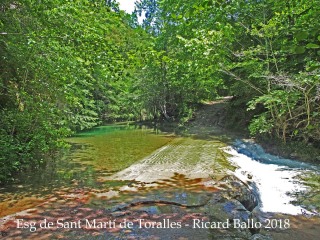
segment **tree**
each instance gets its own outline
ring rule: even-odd
[[[105,1],[91,1],[83,0],[79,1],[45,0],[41,2],[30,0],[22,0],[13,2],[8,0],[1,3],[0,32],[1,58],[0,93],[1,131],[0,182],[12,177],[13,173],[26,167],[31,166],[38,168],[45,163],[45,158],[61,145],[61,139],[74,131],[90,128],[104,121],[139,118],[140,114],[139,104],[131,100],[136,93],[135,84],[136,77],[135,72],[139,65],[140,54],[145,50],[139,31],[132,28],[128,23],[127,16],[117,8],[117,4],[112,1],[107,6]]]

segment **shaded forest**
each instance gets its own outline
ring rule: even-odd
[[[120,10],[116,1],[83,0],[73,1],[51,0],[1,0],[0,8],[0,183],[10,181],[16,173],[30,167],[39,168],[52,155],[65,144],[63,139],[77,131],[91,128],[108,122],[123,121],[153,120],[174,121],[182,125],[189,120],[200,103],[225,96],[233,96],[230,106],[231,117],[236,125],[248,127],[252,136],[262,136],[287,142],[298,141],[320,148],[320,0],[287,1],[265,0],[195,0],[189,1],[159,0],[142,0],[136,3],[136,10],[130,15]],[[144,16],[143,24],[138,22],[138,16]]]

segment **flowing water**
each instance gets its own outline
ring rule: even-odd
[[[66,236],[70,239],[76,238],[70,229],[61,235],[61,231],[30,231],[30,227],[25,229],[17,229],[17,218],[33,220],[40,224],[43,219],[52,219],[62,218],[71,220],[87,218],[105,220],[107,214],[116,219],[131,218],[133,222],[142,217],[157,218],[158,215],[175,220],[188,221],[196,217],[205,217],[205,210],[200,207],[207,204],[211,195],[224,189],[220,182],[225,177],[233,174],[248,184],[259,198],[259,206],[262,211],[277,213],[299,214],[304,213],[317,214],[318,209],[317,204],[319,195],[313,194],[314,200],[307,202],[308,207],[302,205],[303,201],[298,202],[299,195],[313,192],[318,186],[310,176],[319,176],[318,167],[268,155],[257,145],[237,141],[231,146],[225,142],[226,137],[214,136],[200,138],[195,136],[179,137],[153,129],[126,125],[109,125],[79,134],[67,140],[72,146],[63,156],[54,161],[48,161],[47,166],[38,173],[26,173],[13,185],[0,189],[0,232],[9,239],[35,238],[56,239]],[[126,232],[122,229],[112,229],[105,237],[120,237],[122,233],[134,239],[138,236],[149,236],[152,240],[152,230],[138,229]],[[201,229],[186,229],[182,232],[176,229],[173,233],[186,238],[190,235],[205,239],[211,238],[210,231]],[[138,211],[127,215],[127,208]],[[100,235],[95,231],[89,231],[91,236]],[[199,207],[199,211],[194,213],[194,207]],[[164,231],[162,236],[168,236],[168,231]],[[308,178],[311,183],[301,181]]]
[[[297,202],[297,195],[306,193],[313,190],[302,180],[303,176],[319,175],[320,171],[319,166],[292,160],[281,158],[280,157],[265,153],[261,146],[253,143],[236,140],[232,147],[226,148],[226,152],[230,153],[232,157],[229,158],[232,163],[238,167],[235,172],[235,175],[242,180],[248,182],[253,190],[258,196],[260,209],[264,212],[282,213],[295,215],[308,213],[309,214],[318,214],[315,206],[312,213],[302,205],[292,203]]]

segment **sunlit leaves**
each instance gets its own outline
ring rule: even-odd
[[[4,130],[0,134],[0,138],[7,142],[1,152],[0,159],[0,172],[6,179],[14,171],[28,165],[38,166],[42,155],[55,149],[60,143],[59,139],[64,137],[70,133],[69,129],[78,130],[90,128],[106,120],[115,120],[111,117],[116,115],[118,119],[138,118],[139,114],[138,106],[133,106],[131,97],[134,93],[135,71],[141,67],[141,52],[144,52],[144,33],[138,28],[133,30],[127,23],[127,19],[123,12],[118,11],[113,1],[97,1],[93,2],[84,0],[76,1],[48,0],[39,2],[32,0],[25,1],[21,0],[15,6],[10,2],[0,4],[4,14],[0,15],[1,27],[0,32],[5,31],[13,33],[5,37],[0,35],[0,49],[1,57],[0,66],[3,71],[0,73],[1,101],[1,115],[7,115],[9,118],[1,117],[0,123]],[[11,159],[12,165],[2,159]],[[10,123],[10,119],[17,120]],[[2,166],[3,161],[7,167]],[[112,106],[122,106],[118,108]]]
[[[225,12],[221,9],[225,7],[223,0],[219,2],[219,9],[214,8],[214,1],[194,1],[184,2],[178,1],[166,0],[157,2],[157,8],[153,15],[157,17],[157,22],[162,23],[157,25],[157,31],[155,35],[155,47],[148,53],[146,67],[143,69],[142,86],[146,91],[144,101],[149,110],[155,111],[155,115],[159,114],[168,119],[168,117],[172,119],[186,115],[189,116],[193,105],[200,102],[204,99],[210,99],[216,96],[218,89],[224,85],[219,70],[220,66],[226,59],[228,46],[231,44],[230,38],[233,30],[231,25],[223,21],[225,18]],[[143,1],[145,5],[149,2],[149,7],[153,1]],[[153,7],[147,11],[153,11]]]
[[[316,49],[320,48],[320,46],[318,44],[312,43],[308,43],[306,46],[306,48],[312,49]]]

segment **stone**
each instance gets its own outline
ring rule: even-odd
[[[212,233],[213,239],[247,239],[251,236],[251,232],[248,228],[244,228],[234,227],[234,219],[238,219],[244,222],[248,221],[251,213],[238,201],[233,199],[229,200],[223,198],[222,201],[213,203],[211,205],[210,200],[206,207],[206,212],[209,218],[209,222],[224,222],[228,221],[230,226],[229,228],[225,229],[212,229]]]
[[[252,235],[249,239],[250,240],[271,240],[274,239],[270,236],[268,236],[260,234],[256,234]]]

